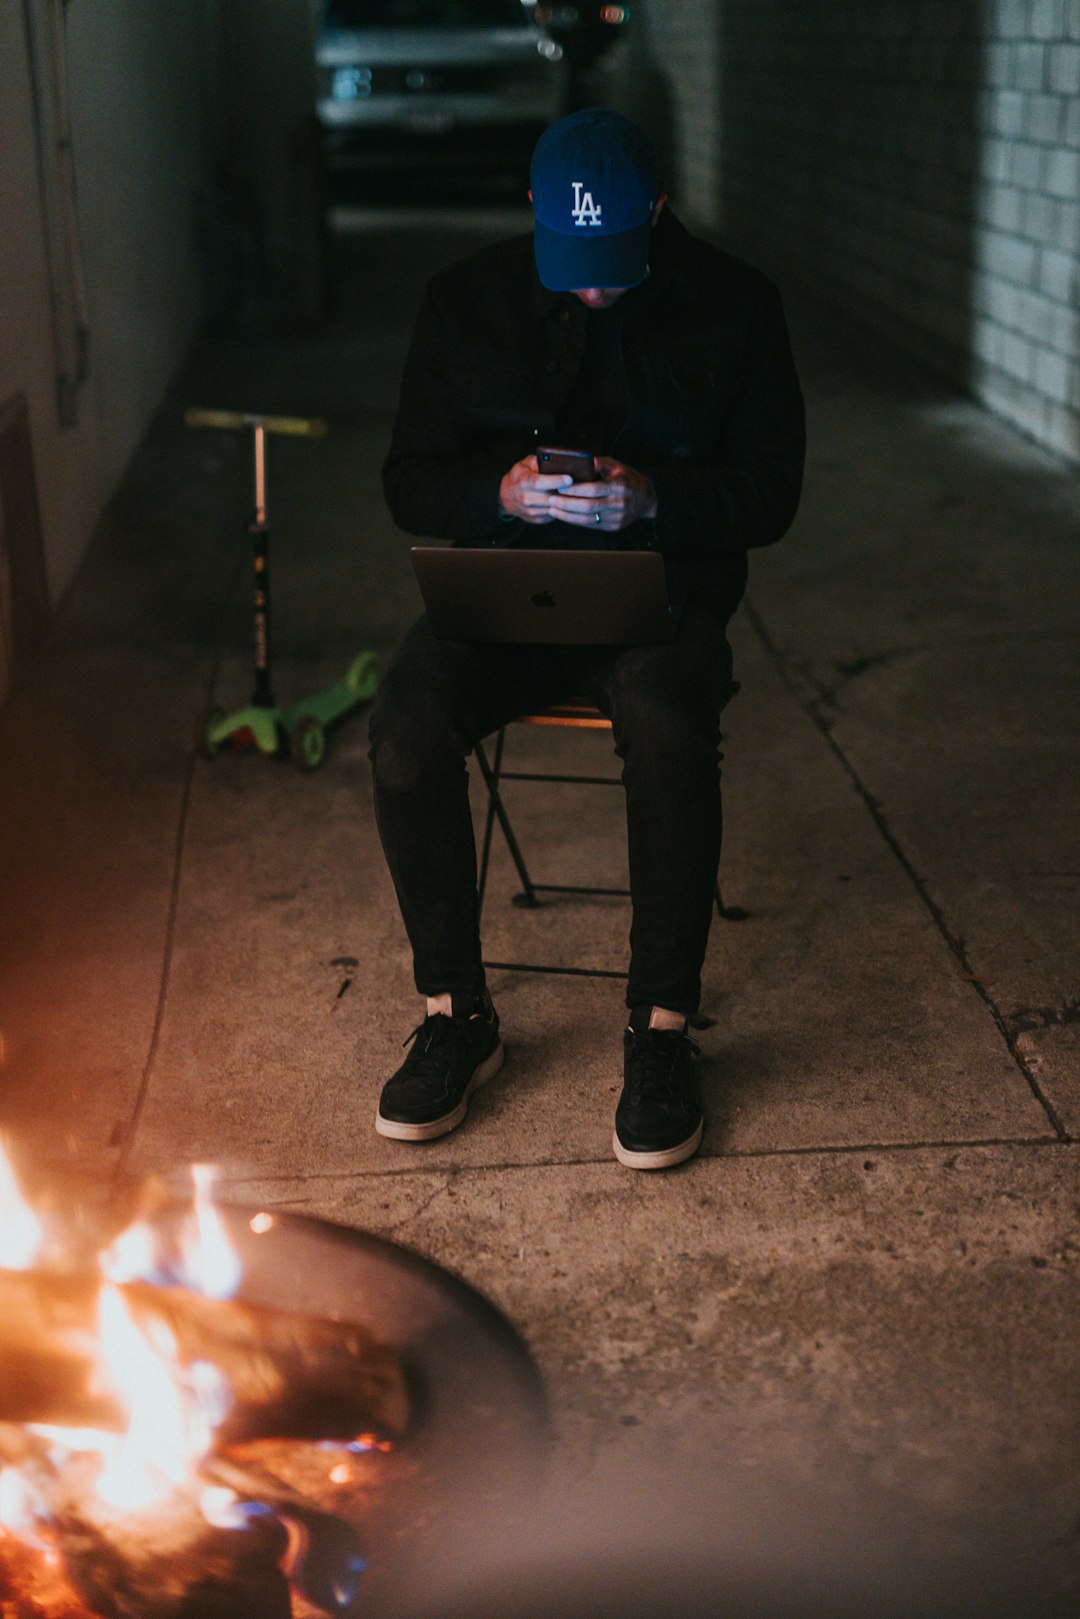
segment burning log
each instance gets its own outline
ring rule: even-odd
[[[33,1547],[0,1535],[0,1601],[12,1595],[25,1605],[12,1611],[39,1619],[86,1619],[88,1611],[107,1619],[290,1619],[293,1590],[319,1611],[333,1615],[350,1610],[366,1563],[354,1530],[343,1519],[318,1507],[260,1466],[218,1458],[207,1462],[201,1477],[220,1485],[228,1503],[207,1519],[206,1492],[196,1480],[145,1510],[116,1511],[94,1493],[97,1458],[73,1455],[59,1459],[46,1440],[19,1427],[0,1423],[0,1460],[18,1468],[33,1497],[40,1524]]]
[[[410,1401],[404,1371],[395,1353],[361,1325],[333,1322],[231,1300],[212,1299],[178,1288],[135,1282],[118,1287],[133,1318],[144,1333],[170,1333],[181,1366],[210,1361],[230,1383],[234,1403],[217,1433],[220,1444],[258,1437],[343,1438],[366,1429],[398,1439],[407,1427]],[[101,1387],[94,1344],[100,1283],[97,1275],[0,1270],[0,1420],[115,1429],[124,1426],[119,1397]]]
[[[88,1608],[103,1619],[290,1619],[293,1611],[288,1579],[278,1564],[288,1537],[275,1518],[246,1530],[224,1530],[206,1524],[191,1501],[182,1510],[173,1502],[167,1515],[128,1515],[121,1524],[94,1520],[84,1509],[71,1504],[61,1510],[54,1529],[69,1580]]]

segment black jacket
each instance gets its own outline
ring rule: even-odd
[[[600,541],[621,548],[657,548],[665,557],[672,601],[692,600],[728,618],[745,589],[747,550],[777,542],[793,521],[800,495],[805,443],[804,409],[779,296],[773,284],[752,266],[693,237],[667,210],[655,227],[648,279],[614,306],[622,311],[621,338],[603,389],[616,407],[609,442],[575,446],[613,455],[651,476],[657,493],[659,515]],[[382,472],[386,497],[397,524],[411,534],[444,538],[459,544],[596,545],[592,532],[561,523],[537,526],[499,519],[498,484],[509,467],[545,441],[559,442],[560,414],[574,396],[592,314],[572,295],[547,292],[536,277],[530,235],[484,249],[435,277],[428,287],[406,364],[392,444]]]

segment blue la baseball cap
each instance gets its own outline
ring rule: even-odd
[[[530,176],[534,217],[534,246],[537,271],[543,285],[554,292],[589,288],[627,288],[639,284],[647,274],[652,210],[659,193],[656,158],[652,143],[643,129],[617,112],[604,108],[578,111],[548,127],[534,150]]]

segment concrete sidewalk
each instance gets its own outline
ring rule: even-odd
[[[357,650],[390,648],[417,607],[404,544],[382,507],[377,478],[421,279],[475,239],[449,233],[369,235],[349,265],[341,320],[312,340],[207,342],[176,386],[111,509],[51,643],[0,715],[1,1127],[32,1176],[177,1174],[194,1159],[220,1163],[228,1197],[331,1218],[394,1238],[444,1263],[493,1298],[527,1338],[547,1379],[555,1420],[552,1499],[589,1504],[542,1520],[564,1561],[604,1546],[657,1549],[675,1523],[769,1579],[821,1547],[883,1590],[902,1567],[903,1612],[1065,1612],[1077,1600],[1080,1042],[1077,610],[1080,591],[1080,493],[1069,471],[819,308],[790,310],[810,407],[811,460],[802,512],[782,545],[753,559],[750,596],[733,629],[742,693],[727,714],[724,888],[748,920],[715,924],[704,1004],[717,1023],[702,1036],[709,1121],[701,1157],[670,1175],[633,1176],[610,1156],[611,1117],[620,1079],[621,990],[618,982],[493,975],[509,1058],[457,1134],[419,1149],[382,1140],[371,1128],[377,1093],[418,1013],[402,931],[375,835],[363,717],[338,727],[326,766],[311,776],[251,754],[201,758],[196,732],[211,700],[233,708],[248,699],[247,444],[183,429],[187,403],[327,415],[326,441],[274,443],[271,474],[277,685],[285,700],[338,679]],[[510,864],[500,850],[487,905],[487,953],[622,966],[626,902],[560,900],[534,916],[512,909]],[[538,874],[560,867],[620,885],[625,856],[619,793],[518,788],[516,820]],[[544,733],[513,738],[516,760],[605,767],[603,737]],[[589,1522],[587,1546],[567,1531],[569,1516]]]

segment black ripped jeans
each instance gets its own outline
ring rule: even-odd
[[[438,640],[423,617],[408,631],[378,690],[370,722],[378,828],[413,953],[416,988],[424,995],[478,991],[484,986],[476,889],[476,853],[465,762],[475,743],[517,717],[574,694],[593,700],[610,719],[626,794],[632,921],[627,1005],[656,1005],[689,1015],[699,1007],[701,970],[710,926],[721,845],[720,713],[731,692],[731,654],[720,619],[693,607],[684,610],[677,636],[671,643],[635,648],[470,644]]]

